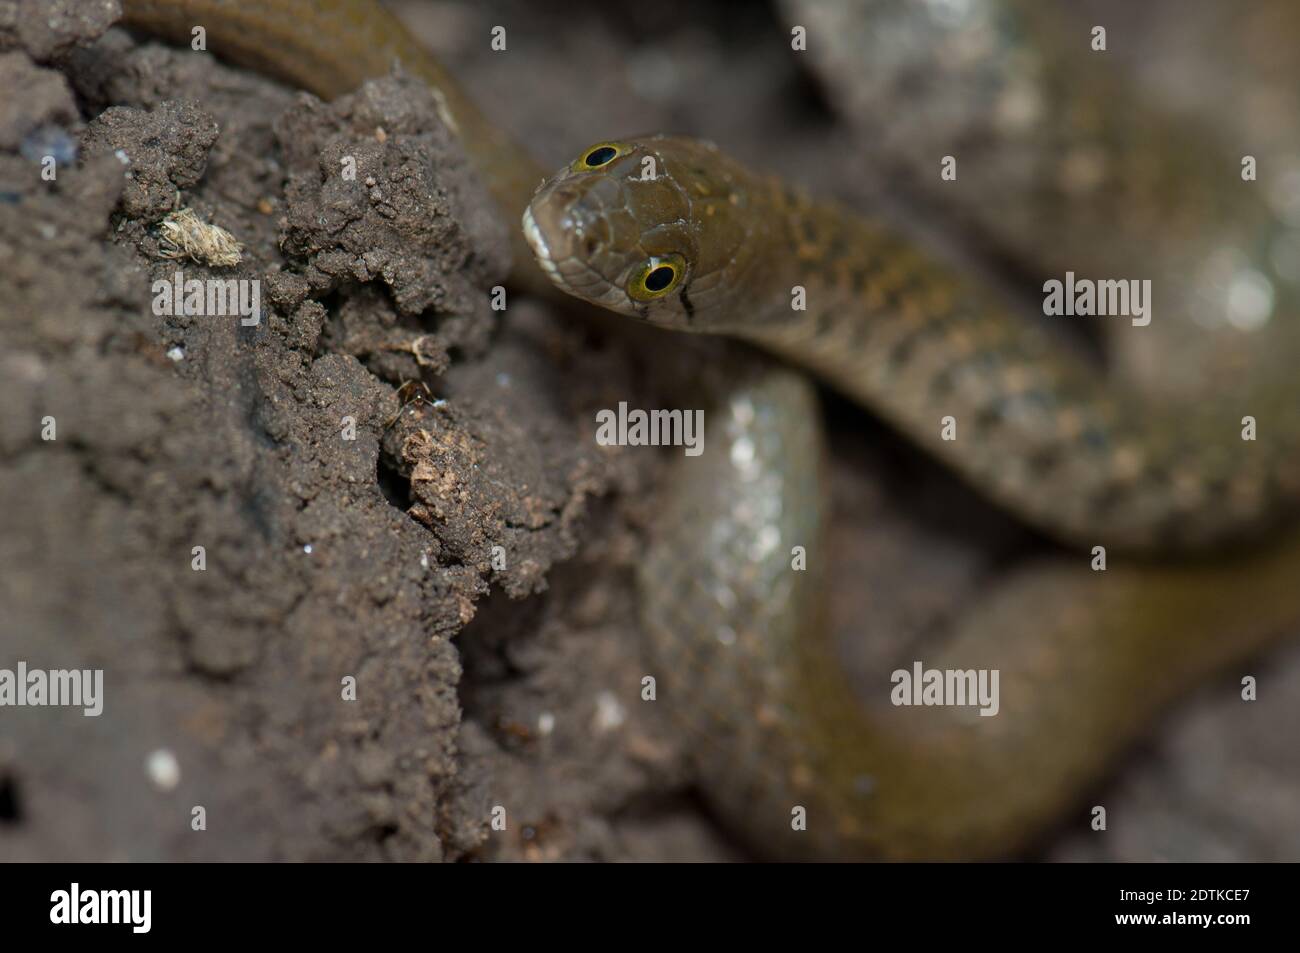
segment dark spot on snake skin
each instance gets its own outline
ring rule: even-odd
[[[1147,465],[1143,470],[1139,476],[1135,478],[1135,482],[1151,483],[1161,485],[1167,487],[1170,485],[1171,474],[1167,469],[1159,468],[1154,465]]]
[[[936,399],[942,399],[952,394],[955,385],[952,367],[948,367],[933,376],[929,383],[929,390],[932,397]]]
[[[1214,499],[1222,500],[1228,492],[1228,480],[1224,477],[1216,477],[1207,481],[1205,487],[1206,494],[1209,498]]]
[[[891,370],[898,370],[905,366],[914,355],[916,348],[916,338],[909,336],[891,347],[888,358],[888,363]]]
[[[1037,478],[1043,477],[1056,467],[1062,460],[1062,449],[1058,444],[1036,450],[1028,454],[1026,460],[1027,468],[1032,475]]]
[[[899,369],[913,357],[917,346],[920,341],[940,330],[934,322],[919,322],[910,327],[907,332],[890,346],[887,360],[890,368],[895,370]]]
[[[794,234],[796,245],[805,246],[809,249],[818,249],[820,245],[820,235],[817,223],[814,219],[801,216],[795,220]]]
[[[868,267],[860,265],[852,269],[852,286],[854,294],[860,297],[864,295],[870,285],[873,275],[872,270]]]
[[[836,228],[831,231],[828,241],[827,256],[831,260],[847,257],[853,254],[855,250],[847,243],[843,229]],[[852,268],[854,282],[856,283],[862,274],[863,269]]]
[[[995,398],[989,403],[977,408],[973,416],[973,423],[976,430],[981,431],[988,430],[1004,424],[1003,405],[1001,399]]]
[[[827,309],[819,312],[813,319],[814,337],[821,337],[827,334],[834,326],[834,311]]]
[[[1088,494],[1087,501],[1088,512],[1095,515],[1099,519],[1110,514],[1115,508],[1120,496],[1113,485],[1109,483]]]

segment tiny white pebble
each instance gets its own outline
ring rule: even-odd
[[[730,646],[735,644],[736,640],[736,633],[731,627],[724,625],[718,628],[715,634],[719,643],[725,646]]]
[[[623,706],[611,691],[601,691],[596,698],[595,728],[599,732],[607,732],[621,726],[626,718],[626,712]]]
[[[540,735],[545,736],[551,735],[554,730],[555,724],[555,717],[553,713],[549,712],[544,712],[538,715],[537,724],[537,730]]]
[[[166,352],[166,356],[174,362],[178,362],[184,359],[185,354],[183,349],[178,346],[174,346]]]
[[[114,154],[121,164],[126,165],[130,163],[129,157],[125,151],[121,149],[116,149]]]
[[[179,783],[181,774],[179,764],[174,754],[169,749],[157,749],[148,756],[146,763],[147,775],[154,785],[161,790],[168,791],[175,789]]]
[[[313,548],[311,544],[307,544],[303,546],[303,552],[306,554],[310,554],[313,552]]]
[[[429,568],[429,562],[428,553],[423,553],[420,558],[420,564],[422,568],[427,569]]]

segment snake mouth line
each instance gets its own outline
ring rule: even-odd
[[[560,279],[560,272],[558,267],[552,259],[550,249],[535,220],[531,207],[525,210],[522,220],[523,231],[527,242],[539,264],[551,279]]]

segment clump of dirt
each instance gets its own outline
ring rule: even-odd
[[[482,291],[501,279],[510,267],[506,229],[454,137],[438,119],[435,101],[426,83],[400,75],[386,81],[369,83],[356,93],[327,105],[305,96],[279,119],[276,131],[289,176],[281,247],[290,258],[306,260],[301,272],[314,293],[335,288],[344,282],[363,283],[380,280],[402,313],[415,316],[431,308],[441,313],[476,316],[473,326],[489,326],[488,301]]]
[[[8,805],[0,834],[7,859],[454,859],[483,847],[489,832],[487,780],[494,742],[471,731],[472,757],[461,757],[460,658],[451,643],[492,583],[516,598],[544,589],[547,570],[575,553],[589,498],[608,489],[622,465],[577,437],[579,394],[562,386],[557,369],[584,341],[535,311],[505,320],[488,305],[509,264],[504,228],[421,84],[394,74],[328,106],[188,53],[135,42],[88,15],[58,43],[31,25],[53,6],[29,3],[7,29],[0,83],[25,95],[6,99],[0,121],[3,376],[0,485],[13,506],[2,547],[5,664],[104,669],[106,708],[98,719],[34,708],[7,715],[0,770]],[[246,251],[230,270],[160,259],[159,221],[182,205],[235,234]],[[172,314],[154,299],[177,278],[258,281],[264,292],[257,324],[233,315]],[[40,164],[60,135],[68,141],[45,179]]]
[[[81,146],[88,157],[112,155],[128,168],[120,201],[120,211],[126,219],[149,224],[155,223],[176,207],[179,191],[193,188],[201,179],[206,167],[208,152],[220,133],[217,121],[194,104],[164,101],[148,112],[129,107],[109,107],[90,122],[81,139]]]

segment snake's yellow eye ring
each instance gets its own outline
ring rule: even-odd
[[[634,270],[628,280],[626,288],[628,294],[633,300],[644,302],[656,300],[669,294],[677,288],[685,274],[685,261],[679,254],[670,254],[661,256],[652,256]]]
[[[629,151],[625,145],[614,142],[597,143],[586,151],[574,164],[575,168],[579,170],[586,170],[597,169],[607,165],[615,159]]]

